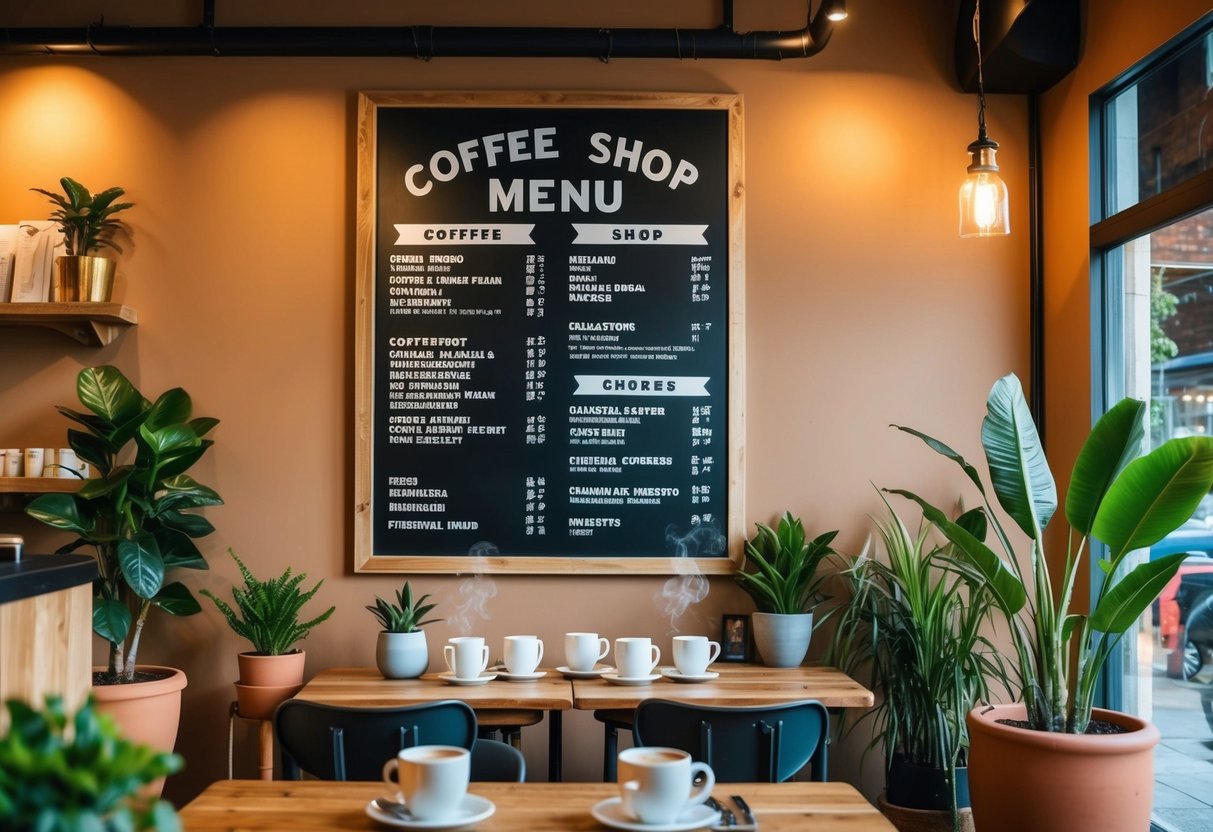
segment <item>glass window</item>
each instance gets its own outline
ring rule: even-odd
[[[1093,298],[1101,305],[1094,366],[1104,408],[1126,395],[1150,401],[1149,440],[1154,446],[1172,437],[1213,434],[1213,187],[1192,197],[1176,198],[1177,187],[1188,182],[1205,189],[1203,175],[1213,160],[1213,22],[1212,15],[1092,100],[1102,151],[1093,162],[1104,212],[1092,229],[1092,239],[1107,239],[1106,228],[1114,227],[1118,244],[1092,250]],[[1182,832],[1213,829],[1213,579],[1213,495],[1178,530],[1137,557],[1154,558],[1177,552],[1189,553],[1178,575],[1169,583],[1132,638],[1126,638],[1105,682],[1107,705],[1151,718],[1163,736],[1156,752],[1155,819],[1166,829]]]

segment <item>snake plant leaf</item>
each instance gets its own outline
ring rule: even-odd
[[[150,600],[160,591],[165,573],[165,567],[153,537],[149,534],[139,538],[120,540],[117,545],[117,556],[125,581],[140,598]]]
[[[1208,492],[1208,483],[1213,477],[1213,437],[1189,437],[1171,440],[1129,464],[1110,486],[1099,507],[1091,534],[1108,546],[1113,567],[1117,566],[1127,552],[1156,543],[1192,516],[1200,501]]]
[[[988,412],[982,423],[982,443],[986,456],[993,488],[1003,508],[1031,540],[1038,540],[1057,508],[1056,486],[1018,379],[1011,373],[994,383],[987,401]]]
[[[978,572],[994,596],[1000,608],[1008,615],[1013,615],[1025,605],[1027,596],[1024,585],[996,553],[964,528],[950,520],[943,512],[912,492],[898,489],[885,489],[890,493],[898,494],[917,503],[928,521],[936,525]]]
[[[93,630],[102,638],[114,644],[121,644],[127,636],[131,622],[131,614],[125,605],[114,599],[97,598],[94,602],[93,613]]]
[[[1187,553],[1180,552],[1138,565],[1114,585],[1101,600],[1090,616],[1091,627],[1098,631],[1111,634],[1122,634],[1137,620],[1177,572]]]
[[[1096,423],[1078,455],[1072,473],[1065,503],[1065,515],[1072,529],[1089,536],[1100,504],[1108,489],[1123,469],[1140,454],[1145,431],[1146,403],[1126,398],[1104,414]]]
[[[77,377],[77,394],[82,404],[94,413],[113,424],[122,423],[138,415],[144,407],[144,398],[118,369],[109,365],[83,369]]]
[[[911,428],[894,424],[890,425],[903,432],[917,437],[933,450],[958,464],[983,496],[985,491],[980,477],[976,469],[957,452],[944,443],[926,434]]]
[[[74,495],[62,493],[52,493],[38,496],[26,506],[26,514],[50,526],[82,534],[92,531],[81,516]]]
[[[171,615],[178,616],[189,616],[201,612],[200,604],[187,587],[182,582],[173,582],[164,586],[151,600],[154,605]]]

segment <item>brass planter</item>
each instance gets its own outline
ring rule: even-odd
[[[108,302],[111,296],[116,265],[116,261],[108,258],[95,256],[60,256],[56,257],[51,289],[51,299],[55,302]]]

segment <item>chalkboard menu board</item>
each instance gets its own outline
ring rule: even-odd
[[[359,108],[356,528],[355,565],[359,571],[646,572],[731,572],[742,544],[741,105],[739,97],[653,94],[469,94],[364,93]]]

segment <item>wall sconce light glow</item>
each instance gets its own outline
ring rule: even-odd
[[[831,21],[838,22],[847,19],[848,15],[846,4],[846,0],[825,0],[824,4],[826,17]]]
[[[967,147],[971,157],[966,177],[960,188],[959,197],[960,214],[959,233],[961,237],[980,237],[1005,236],[1010,234],[1009,210],[1009,194],[1005,183],[1000,176],[996,158],[998,143],[988,137],[986,128],[983,67],[980,36],[980,0],[976,0],[973,20],[973,33],[977,54],[979,109],[979,127],[977,139]]]

